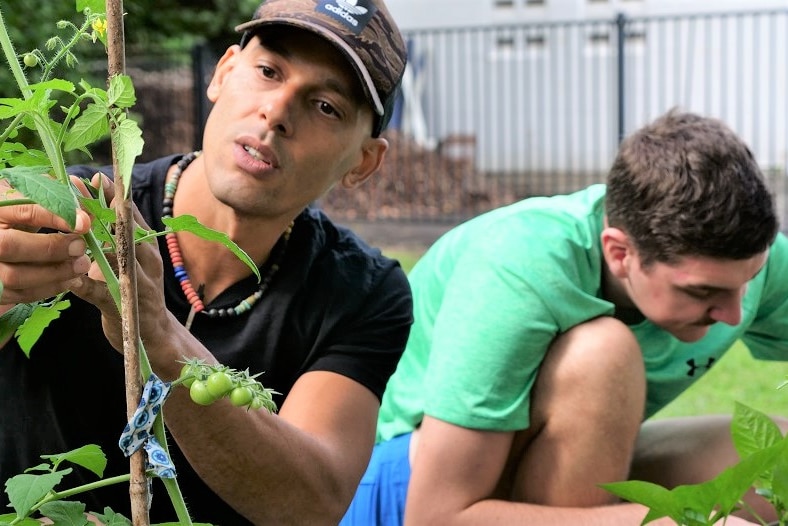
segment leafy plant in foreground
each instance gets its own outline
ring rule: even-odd
[[[744,495],[752,488],[775,508],[779,526],[785,526],[788,520],[788,441],[774,421],[766,415],[738,402],[735,407],[731,428],[733,442],[741,460],[721,473],[713,479],[699,484],[678,486],[669,490],[659,485],[643,481],[628,481],[603,484],[603,488],[625,500],[645,505],[649,510],[641,524],[646,524],[662,517],[668,517],[681,526],[700,526],[711,525],[746,506],[743,500]]]

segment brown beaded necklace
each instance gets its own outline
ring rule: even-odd
[[[279,269],[279,264],[284,256],[293,226],[292,221],[283,234],[276,254],[257,290],[234,307],[218,309],[214,308],[205,309],[202,299],[202,293],[203,285],[199,285],[197,292],[192,285],[184,265],[176,233],[172,232],[165,235],[169,254],[175,274],[187,299],[192,307],[185,325],[189,329],[196,314],[201,312],[211,318],[217,318],[238,316],[248,311],[256,304],[266,291],[273,277]],[[173,213],[173,202],[179,179],[186,167],[200,155],[200,151],[188,153],[178,161],[174,170],[165,185],[162,214],[164,218],[171,218]]]

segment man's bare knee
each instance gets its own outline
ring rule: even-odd
[[[626,478],[645,406],[645,372],[641,353],[636,340],[626,325],[612,318],[598,318],[577,326],[556,338],[549,350],[539,371],[532,395],[531,428],[519,438],[527,437],[527,445],[516,439],[515,447],[521,447],[514,493],[517,499],[543,504],[567,506],[591,506],[609,503],[613,498],[598,488],[598,484]]]
[[[622,399],[636,403],[641,411],[645,403],[645,375],[642,355],[637,341],[628,327],[616,319],[609,317],[600,317],[577,326],[557,337],[551,346],[540,368],[534,395],[536,405],[543,403],[565,407],[567,400],[576,399],[578,403],[586,402],[605,405]]]

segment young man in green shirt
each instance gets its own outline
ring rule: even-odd
[[[436,242],[408,275],[414,294],[414,323],[405,352],[385,391],[378,423],[376,452],[343,524],[386,524],[539,524],[639,524],[647,512],[641,505],[620,503],[599,484],[630,479],[647,480],[670,487],[707,480],[737,460],[730,439],[729,418],[713,417],[646,421],[698,379],[739,339],[760,359],[788,359],[788,241],[779,231],[772,198],[749,148],[720,121],[673,110],[623,141],[605,185],[595,185],[571,195],[533,198],[484,214],[453,229]],[[754,509],[764,513],[765,502],[753,497]]]

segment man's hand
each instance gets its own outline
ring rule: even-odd
[[[169,320],[163,293],[163,263],[156,243],[143,243],[135,246],[137,298],[138,304],[143,307],[139,313],[139,330],[143,341],[160,341],[168,330],[166,324]],[[101,309],[103,326],[106,337],[117,350],[123,350],[123,338],[121,318],[117,305],[109,292],[103,275],[97,264],[93,263],[87,274],[69,283],[69,289],[77,296]],[[102,188],[107,202],[114,206],[114,186],[110,180],[100,174],[96,174],[91,183],[95,188]],[[145,230],[150,229],[134,205],[133,214],[135,223]],[[109,259],[114,262],[116,258],[110,254]]]
[[[11,305],[36,301],[48,298],[68,289],[72,281],[89,270],[91,260],[85,255],[86,245],[81,236],[90,229],[90,217],[82,210],[77,210],[76,225],[73,231],[64,220],[43,207],[35,204],[0,206],[0,281],[3,285],[0,304]],[[0,183],[0,194],[11,199],[21,197],[3,179]],[[40,233],[40,229],[51,229],[59,232]]]

